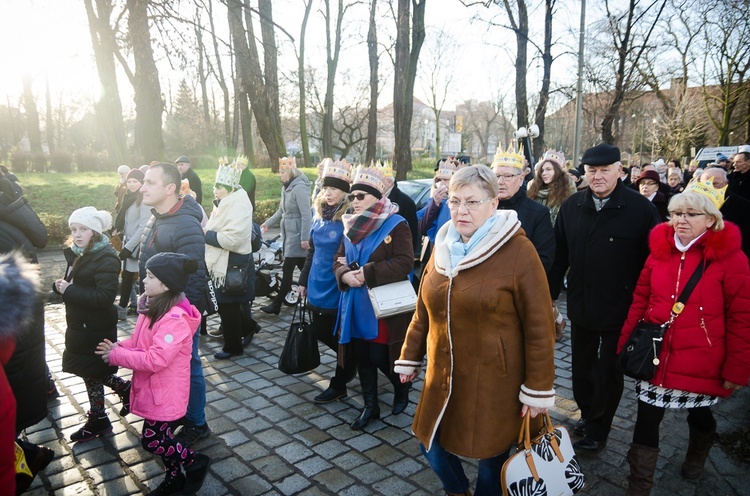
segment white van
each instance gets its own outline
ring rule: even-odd
[[[738,152],[738,146],[723,146],[721,147],[705,147],[699,150],[694,159],[694,160],[698,162],[698,167],[703,168],[708,164],[716,162],[717,155],[723,155],[729,158]]]

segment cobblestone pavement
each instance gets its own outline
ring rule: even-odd
[[[207,418],[213,434],[195,445],[198,450],[212,457],[212,466],[200,495],[424,495],[443,494],[439,482],[427,465],[409,428],[422,383],[417,379],[407,412],[397,416],[389,415],[393,389],[383,376],[379,375],[382,419],[371,423],[364,432],[352,431],[348,425],[357,415],[363,403],[356,378],[350,385],[349,398],[325,405],[315,405],[311,398],[327,387],[336,359],[329,350],[322,354],[320,367],[311,373],[291,377],[280,372],[276,366],[292,313],[287,306],[279,317],[265,315],[257,309],[268,301],[260,297],[254,305],[255,315],[263,328],[243,356],[233,360],[216,361],[212,355],[221,349],[222,340],[202,335],[200,345],[207,385]],[[29,440],[55,450],[56,458],[36,480],[27,494],[84,495],[140,494],[157,485],[162,477],[161,463],[141,449],[139,437],[142,420],[134,415],[119,417],[119,401],[114,394],[107,394],[107,409],[114,428],[113,433],[86,443],[72,444],[68,436],[80,427],[87,405],[85,386],[80,378],[60,372],[65,330],[64,306],[50,303],[46,309],[47,359],[62,396],[50,404],[48,418],[26,432]],[[750,471],[748,466],[734,461],[718,446],[713,447],[703,478],[696,484],[687,481],[678,474],[687,444],[685,412],[668,412],[662,425],[661,452],[653,495],[750,495]],[[588,481],[587,495],[622,495],[626,486],[627,465],[625,459],[635,420],[635,404],[632,381],[626,380],[626,388],[606,450],[597,456],[578,456]],[[568,328],[565,341],[556,345],[557,401],[551,417],[571,430],[579,415],[572,397]],[[750,418],[750,393],[744,390],[714,407],[720,434],[746,426]],[[45,277],[63,272],[57,268],[53,252],[42,253]],[[120,338],[132,333],[135,317],[119,324]],[[467,474],[475,480],[476,470],[467,462]],[[209,318],[209,329],[218,327],[218,318]],[[120,369],[120,376],[130,376],[130,370]]]

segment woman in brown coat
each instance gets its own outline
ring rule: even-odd
[[[340,344],[351,343],[355,353],[364,400],[364,407],[360,415],[350,426],[355,430],[361,430],[373,419],[378,419],[380,414],[377,391],[377,369],[381,370],[394,386],[393,415],[403,412],[407,405],[411,382],[402,382],[393,368],[413,312],[404,313],[381,319],[376,318],[366,289],[407,279],[413,268],[414,256],[410,228],[403,217],[397,214],[398,207],[384,196],[386,169],[378,166],[366,168],[360,166],[354,175],[349,198],[354,213],[343,215],[344,234],[333,268],[340,289],[343,293],[339,303],[338,331]]]
[[[497,210],[497,186],[494,175],[488,167],[478,165],[461,169],[452,177],[448,202],[451,209],[451,222],[444,225],[437,235],[435,250],[422,278],[416,312],[409,327],[396,369],[404,382],[415,379],[423,359],[427,355],[425,382],[413,422],[413,430],[429,463],[440,479],[447,494],[472,494],[458,456],[480,459],[476,495],[500,495],[500,472],[512,444],[517,440],[522,414],[536,416],[554,405],[554,353],[555,329],[551,306],[542,301],[547,289],[545,272],[533,245],[525,236],[514,210]]]

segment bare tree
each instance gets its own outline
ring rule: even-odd
[[[427,104],[434,116],[435,132],[435,143],[436,157],[441,157],[441,132],[440,117],[449,92],[452,88],[453,77],[455,70],[454,63],[457,41],[446,31],[441,29],[434,31],[434,37],[428,38],[430,48],[420,60],[421,72],[420,76],[427,98]]]
[[[604,143],[613,144],[617,141],[613,128],[614,123],[618,120],[620,108],[627,94],[634,89],[639,64],[644,53],[649,47],[649,41],[668,0],[649,0],[649,3],[640,10],[640,0],[629,0],[628,8],[619,13],[613,14],[610,8],[610,0],[605,0],[609,34],[612,39],[613,45],[617,54],[614,86],[612,98],[601,122],[601,136]]]
[[[32,77],[28,74],[23,74],[22,78],[23,86],[23,100],[26,120],[26,128],[31,152],[38,157],[43,157],[43,153],[41,141],[41,135],[39,117],[35,97],[32,88]]]
[[[553,61],[551,50],[552,44],[552,22],[554,9],[556,0],[545,0],[544,43],[541,52],[543,65],[542,86],[539,94],[539,98],[535,113],[535,122],[539,128],[539,136],[533,139],[533,157],[541,157],[545,148],[545,120],[549,99],[551,80],[551,68]]]
[[[414,85],[420,51],[425,37],[424,17],[427,0],[398,0],[396,25],[397,29],[397,35],[395,49],[394,106],[394,127],[395,139],[394,162],[397,180],[405,180],[407,170],[411,170],[411,138],[410,134],[412,120]]]
[[[375,160],[376,156],[377,134],[377,104],[379,92],[378,67],[379,62],[378,57],[376,14],[377,0],[371,0],[369,19],[369,26],[367,39],[370,74],[370,103],[368,113],[368,119],[367,140],[365,158],[365,162],[368,164]]]
[[[750,83],[748,79],[750,68],[750,21],[747,17],[747,2],[720,2],[705,11],[706,27],[703,31],[705,38],[705,48],[703,62],[704,101],[711,123],[718,132],[718,145],[728,145],[731,132],[745,127],[745,142],[750,138]],[[735,113],[743,102],[747,107],[748,113],[735,120]],[[708,87],[713,82],[719,86],[715,90]]]
[[[299,119],[300,137],[303,155],[304,164],[308,166],[312,165],[311,160],[309,146],[309,140],[307,128],[307,119],[306,115],[307,111],[306,96],[305,61],[305,35],[313,0],[303,1],[305,7],[305,11],[300,31],[298,62],[298,68],[299,106]]]
[[[155,63],[149,27],[148,10],[150,0],[127,0],[128,16],[128,38],[133,51],[134,63],[134,83],[136,111],[135,128],[135,149],[146,161],[162,159],[164,154],[164,145],[162,133],[162,115],[164,108],[157,68]]]
[[[98,101],[96,105],[96,113],[102,133],[105,138],[107,149],[111,157],[119,163],[126,163],[127,152],[122,114],[122,106],[117,82],[115,58],[118,51],[115,32],[111,24],[111,17],[113,9],[112,0],[96,0],[96,9],[90,0],[85,0],[84,4],[86,9],[94,54],[101,89]]]

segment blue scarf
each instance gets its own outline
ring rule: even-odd
[[[110,243],[107,235],[101,234],[102,238],[96,243],[92,246],[88,253],[94,253],[99,251],[105,247]],[[78,247],[75,243],[71,243],[71,250],[78,256],[84,255],[85,248]]]
[[[337,325],[340,330],[339,343],[344,344],[349,343],[351,338],[370,340],[377,338],[378,334],[378,321],[372,308],[366,286],[362,286],[357,288],[351,287],[346,291],[342,291],[339,303],[339,319]],[[355,261],[362,267],[368,262],[373,252],[385,239],[398,224],[406,220],[402,217],[393,213],[377,230],[372,232],[358,243],[354,244],[345,236],[343,237],[345,245],[347,264]]]
[[[456,267],[473,249],[488,233],[498,218],[496,215],[493,215],[483,223],[471,237],[467,243],[463,242],[461,236],[452,223],[449,225],[445,240],[450,252],[451,262],[451,268]]]

